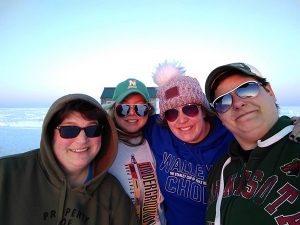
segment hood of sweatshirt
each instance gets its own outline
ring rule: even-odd
[[[101,111],[105,114],[106,124],[102,136],[102,143],[101,148],[98,154],[95,158],[92,163],[93,178],[85,185],[76,188],[88,190],[92,192],[96,189],[101,182],[108,169],[112,164],[116,156],[117,152],[117,133],[113,121],[102,107],[98,101],[91,97],[87,95],[81,94],[69,94],[58,99],[52,104],[45,116],[42,128],[41,140],[40,145],[40,159],[43,170],[45,172],[51,183],[59,188],[64,184],[62,183],[67,183],[64,173],[59,163],[56,159],[53,151],[51,138],[48,133],[47,129],[51,120],[56,113],[64,107],[66,103],[75,100],[82,100],[99,107]]]

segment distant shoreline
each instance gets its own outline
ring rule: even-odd
[[[19,153],[33,149],[39,148],[41,135],[42,125],[45,116],[49,108],[0,108],[0,156],[9,155]],[[280,107],[280,115],[295,116],[300,116],[300,106],[287,106],[283,107]]]

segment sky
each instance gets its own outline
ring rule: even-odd
[[[99,100],[104,87],[114,87],[120,82],[130,77],[139,79],[149,86],[156,86],[152,80],[152,74],[158,65],[166,60],[180,62],[186,70],[186,75],[196,77],[204,90],[205,79],[214,68],[231,62],[245,62],[254,66],[269,80],[275,92],[278,104],[284,106],[300,106],[299,90],[300,78],[300,0],[228,0],[224,1],[216,0],[207,1],[193,0],[99,0],[95,1],[61,0],[0,0],[0,107],[48,107],[58,98],[69,93],[85,93]]]

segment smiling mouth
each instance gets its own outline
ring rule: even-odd
[[[88,148],[79,148],[77,149],[70,149],[70,151],[77,153],[84,152],[88,150]]]
[[[249,111],[251,112],[244,113],[238,116],[236,119],[237,120],[244,118],[248,116],[254,112],[255,111]]]
[[[191,126],[187,126],[189,127],[184,127],[178,129],[182,131],[187,131],[191,129]]]
[[[139,120],[130,119],[132,120],[125,120],[129,123],[135,123]]]

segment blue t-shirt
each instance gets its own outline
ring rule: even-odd
[[[84,185],[85,184],[93,178],[92,167],[92,163],[90,163],[88,169],[88,174],[86,180],[84,181]]]
[[[163,127],[157,124],[158,115],[150,117],[144,131],[146,137],[153,152],[156,162],[156,168],[159,185],[164,198],[165,215],[169,225],[205,225],[205,215],[207,203],[206,191],[206,180],[210,169],[228,150],[228,145],[234,138],[232,134],[225,128],[216,116],[213,120],[213,128],[205,139],[197,144],[190,144],[182,141],[175,136],[168,127]]]

